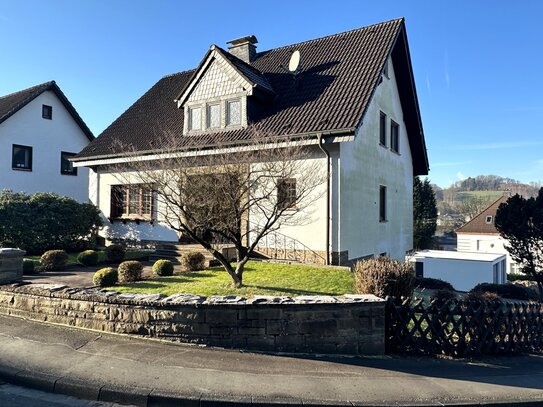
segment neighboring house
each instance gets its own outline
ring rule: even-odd
[[[495,218],[497,210],[500,204],[504,203],[508,200],[508,196],[502,196],[479,214],[463,226],[457,230],[457,250],[460,252],[477,252],[484,253],[507,254],[507,273],[514,273],[520,272],[519,266],[511,257],[505,247],[507,241],[500,236],[495,226]]]
[[[230,41],[229,53],[216,45],[211,46],[196,69],[163,77],[74,159],[75,165],[90,167],[90,198],[111,221],[104,231],[108,238],[164,241],[175,241],[177,236],[156,218],[157,196],[148,188],[132,189],[140,204],[115,205],[111,196],[122,190],[129,191],[109,165],[126,162],[128,154],[118,145],[129,145],[141,153],[141,158],[159,161],[160,134],[175,134],[192,148],[196,145],[209,151],[234,145],[242,146],[249,133],[247,126],[251,124],[279,139],[302,140],[323,172],[330,171],[329,187],[326,182],[320,187],[326,192],[313,203],[313,222],[305,225],[282,227],[279,241],[291,239],[336,264],[381,254],[402,260],[413,247],[413,219],[412,188],[414,176],[427,174],[429,167],[406,33],[404,19],[391,21],[263,52],[256,52],[256,38],[252,36]],[[291,73],[285,67],[295,51],[300,51],[301,61],[296,73]],[[277,244],[261,242],[260,251],[273,255]],[[292,254],[286,246],[282,256],[292,258]],[[296,188],[296,180],[289,180],[289,188]],[[326,154],[319,148],[320,139]]]
[[[486,283],[503,284],[507,283],[506,266],[506,256],[503,254],[475,253],[448,251],[428,250],[423,250],[412,254],[406,257],[406,260],[412,264],[417,277],[433,278],[443,280],[449,282],[455,290],[462,291],[469,291],[477,285],[481,283]]]
[[[33,193],[38,192],[52,192],[71,197],[81,202],[88,202],[88,168],[74,168],[69,159],[84,148],[95,137],[55,82],[51,81],[24,90],[0,97],[0,189],[10,189],[15,192]]]

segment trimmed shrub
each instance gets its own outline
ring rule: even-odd
[[[112,286],[116,284],[118,280],[118,274],[117,270],[111,267],[107,267],[99,270],[94,273],[93,278],[93,283],[97,286],[103,287],[107,287]]]
[[[435,292],[431,297],[432,300],[436,300],[440,303],[444,303],[449,300],[457,298],[455,292],[447,289],[440,289]]]
[[[128,260],[130,261],[125,261],[119,264],[118,271],[118,277],[119,281],[123,283],[130,282],[134,282],[140,280],[142,275],[143,267],[142,263],[138,261],[132,260]]]
[[[95,266],[98,264],[99,256],[98,252],[97,252],[93,250],[85,250],[79,254],[77,258],[78,262],[84,266]]]
[[[95,247],[98,230],[103,223],[100,217],[100,212],[96,206],[86,203],[79,203],[72,198],[51,193],[37,193],[30,195],[5,190],[0,192],[0,241],[5,243],[10,242],[9,246],[25,249],[28,254],[37,254],[52,249],[62,249],[68,251],[79,251]]]
[[[171,261],[163,259],[159,259],[153,264],[152,268],[153,272],[159,276],[171,276],[173,275],[174,267]]]
[[[183,268],[188,271],[194,271],[201,270],[205,269],[205,256],[200,252],[196,251],[192,251],[183,255],[181,259],[181,263]]]
[[[40,265],[41,271],[51,271],[62,270],[66,267],[68,256],[66,252],[62,250],[49,250],[42,255],[40,259]]]
[[[522,286],[508,283],[506,284],[502,284],[480,283],[471,290],[470,293],[482,293],[480,292],[494,293],[502,298],[520,300],[527,301],[532,300],[536,301],[540,299],[539,295],[533,290],[527,287]]]
[[[383,256],[375,259],[364,260],[356,263],[354,267],[355,279],[355,284],[357,292],[361,294],[373,294],[379,297],[384,298],[388,296],[394,297],[398,300],[402,297],[411,297],[414,289],[415,277],[412,267],[408,263],[396,261]]]
[[[465,299],[471,301],[484,301],[488,302],[497,301],[501,300],[501,296],[494,292],[477,291],[479,292],[470,291],[469,293],[465,295]]]
[[[105,250],[107,259],[110,262],[120,262],[124,259],[126,252],[126,250],[124,246],[116,244],[112,244],[114,245],[107,246]]]
[[[417,277],[415,281],[415,285],[417,288],[426,289],[444,290],[455,291],[454,287],[450,283],[440,279],[431,278]]]
[[[523,273],[512,273],[507,275],[507,279],[509,282],[522,281],[535,281],[535,278],[532,276],[527,275]]]
[[[30,259],[23,259],[23,273],[24,275],[33,274],[35,270],[35,266],[34,262]]]

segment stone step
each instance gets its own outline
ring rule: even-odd
[[[170,260],[174,265],[178,265],[181,264],[181,256],[163,256],[156,254],[149,256],[149,261],[154,263],[155,261],[160,260]],[[206,257],[204,261],[205,266],[208,267],[212,267],[219,266],[221,262],[219,262],[211,256],[212,257]]]

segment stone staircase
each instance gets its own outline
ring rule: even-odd
[[[196,251],[204,254],[206,267],[211,267],[220,265],[220,263],[206,250],[198,244],[191,244],[175,243],[165,243],[157,244],[155,251],[153,254],[149,256],[149,261],[154,262],[160,259],[165,259],[169,260],[174,264],[180,264],[181,257],[188,252]]]

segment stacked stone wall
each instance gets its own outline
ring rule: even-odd
[[[129,334],[219,347],[278,352],[365,355],[379,355],[384,353],[385,325],[385,302],[377,297],[356,295],[333,297],[329,296],[279,297],[258,297],[251,299],[236,297],[206,297],[178,294],[167,297],[159,295],[125,294],[89,289],[78,289],[61,286],[31,284],[27,285],[6,285],[0,287],[0,314],[112,333]]]

